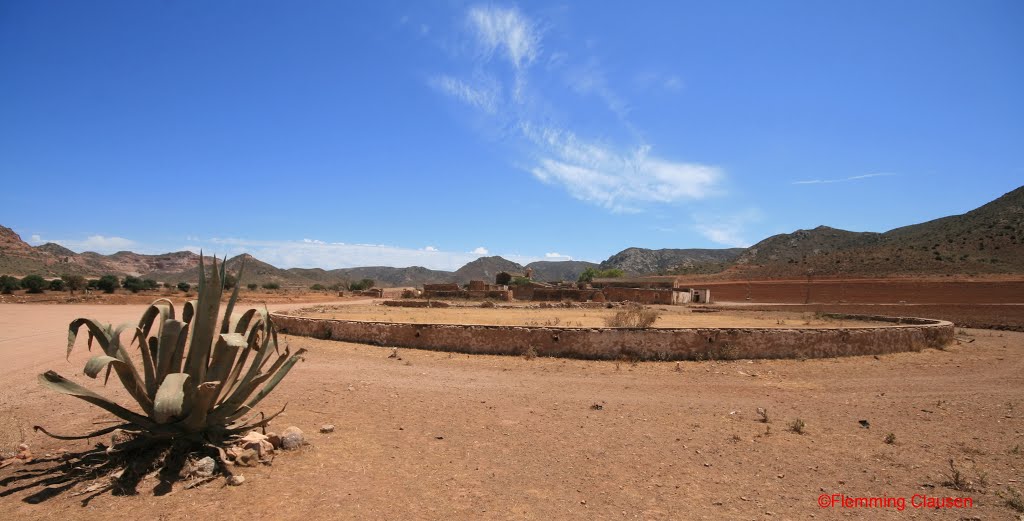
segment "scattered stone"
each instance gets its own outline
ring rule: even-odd
[[[320,427],[320,433],[324,433],[325,434],[334,432],[335,428],[336,427],[332,424],[326,424]]]
[[[240,439],[238,443],[243,449],[252,450],[256,452],[258,457],[261,461],[273,455],[275,448],[268,436],[254,430],[247,433],[244,437]]]
[[[238,486],[242,485],[245,481],[245,477],[242,475],[231,475],[227,480],[227,484],[231,486]]]
[[[213,475],[216,468],[216,461],[211,457],[207,456],[198,460],[189,460],[181,470],[179,474],[182,478],[205,478]]]
[[[859,423],[862,428],[870,428],[870,424],[868,420],[859,420]]]
[[[589,407],[593,410],[603,410],[604,406],[600,404],[595,403]]]
[[[267,439],[272,445],[276,449],[280,449],[282,446],[282,441],[280,436],[275,433],[267,433]]]
[[[260,459],[257,451],[250,449],[242,449],[236,456],[234,461],[236,466],[251,467],[256,466]]]
[[[281,445],[284,450],[292,450],[300,448],[305,442],[303,432],[298,427],[290,426],[281,434]]]

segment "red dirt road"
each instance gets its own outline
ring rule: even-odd
[[[904,519],[1017,518],[996,492],[1024,491],[1024,333],[972,330],[949,350],[844,359],[622,364],[555,359],[457,355],[401,349],[401,360],[387,358],[391,349],[287,336],[292,347],[308,347],[309,355],[262,405],[266,412],[290,404],[272,428],[298,425],[312,444],[299,452],[281,454],[270,467],[240,470],[248,479],[242,487],[222,487],[222,481],[160,497],[151,496],[153,482],[143,481],[136,497],[99,496],[82,506],[85,495],[74,497],[88,482],[35,506],[22,500],[40,490],[28,481],[13,481],[25,467],[16,465],[0,470],[0,519],[87,519],[125,512],[138,519],[345,519],[769,519]],[[83,432],[109,416],[83,402],[43,390],[35,382],[36,373],[49,367],[106,395],[124,398],[113,383],[107,388],[81,375],[84,344],[64,362],[64,325],[83,312],[83,306],[0,306],[0,450],[9,451],[23,439],[38,455],[60,448],[83,450],[87,442],[59,442],[31,432],[33,423],[67,433]],[[916,494],[972,497],[972,509],[852,509],[818,507],[819,495],[911,497]],[[980,490],[961,492],[945,486],[950,458]],[[141,307],[104,306],[95,312],[103,319],[134,319]],[[787,428],[797,417],[807,423],[802,436]],[[756,408],[767,408],[771,423],[759,423]],[[338,427],[332,435],[316,433],[324,422]],[[893,432],[895,444],[882,441]]]

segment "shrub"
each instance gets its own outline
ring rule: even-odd
[[[27,290],[28,293],[43,293],[44,289],[48,287],[48,283],[39,275],[28,275],[21,280],[21,287]]]
[[[159,288],[159,283],[153,279],[145,279],[142,281],[144,290],[154,290]]]
[[[115,374],[142,413],[130,410],[52,371],[41,374],[38,379],[44,387],[92,403],[119,418],[121,423],[83,436],[94,437],[118,430],[128,435],[129,441],[96,450],[92,458],[120,458],[125,466],[132,466],[141,455],[164,454],[152,464],[177,475],[174,465],[194,453],[204,453],[220,460],[220,471],[230,474],[222,448],[253,429],[264,427],[279,413],[264,417],[255,413],[255,408],[281,381],[301,358],[302,349],[292,354],[287,346],[279,347],[274,325],[266,309],[251,309],[232,315],[238,294],[236,289],[229,299],[224,316],[220,318],[223,266],[218,272],[216,259],[208,280],[201,259],[198,302],[187,302],[178,319],[173,304],[167,299],[157,299],[144,312],[137,325],[127,324],[116,327],[89,319],[77,319],[69,324],[68,352],[72,351],[81,326],[87,327],[91,346],[94,340],[104,352],[87,360],[84,372],[93,379],[105,372]],[[141,366],[130,356],[132,352],[141,352]],[[126,330],[130,340],[121,339]],[[132,348],[136,341],[143,349]]]
[[[275,282],[267,282],[262,284],[261,288],[268,290],[276,290],[280,289],[280,284]]]
[[[90,290],[93,290],[98,289],[99,279],[88,279],[86,284],[86,288]]]
[[[0,293],[5,294],[11,294],[12,292],[21,288],[20,280],[14,277],[7,275],[2,275],[0,278]]]
[[[65,281],[61,279],[53,279],[48,282],[48,289],[52,291],[64,291],[66,286]]]
[[[224,277],[224,289],[234,289],[238,282],[238,278],[234,276],[234,275],[230,273],[226,273]]]
[[[512,286],[517,286],[528,285],[534,282],[530,279],[525,277],[514,277],[508,284]]]
[[[375,281],[372,279],[365,278],[358,281],[349,283],[349,288],[353,291],[360,291],[364,290],[369,289],[375,286]]]
[[[250,283],[246,285],[249,290],[255,290],[258,288],[258,284],[254,283]]]
[[[182,281],[182,282],[177,283],[176,287],[179,290],[186,293],[191,290],[191,285],[187,282]]]
[[[789,429],[793,432],[801,435],[805,433],[806,424],[801,418],[797,418],[790,424]]]
[[[76,290],[79,291],[85,289],[87,283],[85,278],[80,275],[74,275],[66,274],[61,276],[61,280],[64,282],[66,287],[71,293],[73,295]]]
[[[578,282],[584,282],[588,283],[593,281],[596,278],[619,278],[624,276],[625,274],[621,269],[615,269],[599,270],[595,268],[586,268],[581,274],[578,279]]]
[[[311,285],[310,288],[311,290],[316,291],[323,291],[327,288],[323,285],[318,283]]]
[[[133,276],[126,276],[120,285],[125,289],[130,291],[133,293],[137,293],[145,288],[144,282],[141,278]]]
[[[117,277],[113,275],[104,275],[98,280],[96,285],[97,289],[109,294],[113,293],[119,286],[119,281]]]
[[[641,305],[632,305],[624,309],[617,312],[612,316],[605,319],[606,326],[611,327],[634,328],[646,328],[652,326],[661,314],[655,309],[648,309]]]

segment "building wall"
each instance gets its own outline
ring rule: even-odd
[[[675,329],[574,328],[385,323],[319,319],[273,314],[273,320],[281,333],[295,335],[392,347],[404,347],[478,354],[521,355],[532,349],[540,355],[589,359],[688,360],[723,359],[818,358],[892,353],[944,347],[953,341],[954,327],[950,322],[922,319],[851,315],[834,315],[845,320],[865,319],[893,322],[891,326],[860,328],[787,329],[783,328],[699,328]]]

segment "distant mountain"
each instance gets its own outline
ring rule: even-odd
[[[490,256],[488,257],[481,257],[468,263],[454,272],[455,281],[465,283],[471,280],[482,280],[486,282],[493,283],[497,274],[501,272],[511,272],[522,273],[525,271],[525,267],[517,263],[505,259],[499,256]]]
[[[395,287],[406,287],[421,286],[426,283],[440,283],[451,282],[455,280],[455,273],[446,271],[432,270],[417,266],[404,268],[384,267],[362,267],[331,270],[329,274],[351,281],[356,281],[367,278],[375,280],[378,286]]]
[[[599,265],[595,263],[583,261],[537,261],[526,265],[525,268],[529,268],[533,269],[533,279],[539,281],[545,282],[568,281],[576,281],[583,272],[588,268],[597,268]]]
[[[718,264],[729,263],[737,259],[746,250],[742,248],[714,249],[661,249],[655,250],[633,247],[624,250],[610,257],[599,265],[601,269],[619,269],[631,275],[652,274],[662,274],[694,267],[703,264]]]
[[[504,271],[522,273],[528,266],[534,270],[534,278],[541,281],[574,280],[588,267],[617,268],[631,274],[711,274],[715,278],[787,278],[808,276],[864,276],[978,274],[1024,274],[1024,186],[970,212],[891,230],[885,233],[845,231],[825,226],[769,237],[747,249],[660,249],[626,248],[598,265],[580,261],[540,261],[524,266],[497,256],[479,258],[452,272],[420,268],[363,267],[328,270],[316,268],[280,269],[246,254],[227,260],[227,270],[237,272],[243,258],[246,262],[245,283],[275,282],[288,286],[306,286],[316,283],[326,284],[370,278],[382,286],[416,286],[432,282],[493,281],[497,273]],[[11,229],[0,225],[0,274],[58,276],[62,274],[102,275],[106,274],[143,276],[163,282],[197,281],[199,255],[186,251],[149,255],[123,251],[108,256],[92,252],[77,253],[53,242],[33,248]]]

